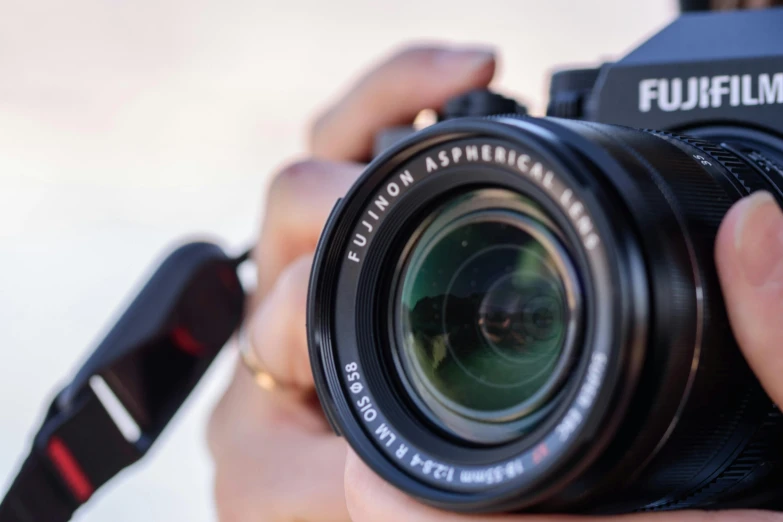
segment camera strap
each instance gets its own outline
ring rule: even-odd
[[[78,371],[72,381],[59,392],[50,406],[29,452],[0,505],[0,522],[64,522],[102,486],[123,470],[143,457],[192,391],[220,350],[240,324],[243,318],[245,295],[237,274],[237,267],[248,258],[249,252],[233,259],[212,243],[188,243],[166,258],[122,316]]]
[[[0,522],[66,521],[70,519],[75,510],[89,499],[95,491],[119,472],[143,456],[143,452],[125,438],[93,390],[88,388],[67,411],[58,411],[56,404],[52,406],[42,427],[36,436],[31,450],[0,507]]]

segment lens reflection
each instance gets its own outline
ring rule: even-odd
[[[471,211],[470,194],[441,209],[413,247],[402,275],[396,326],[401,362],[407,377],[424,403],[437,413],[445,409],[463,417],[492,422],[502,422],[530,414],[538,408],[544,395],[549,394],[563,365],[561,360],[568,342],[575,303],[564,256],[551,233],[532,217],[509,209],[486,208]]]

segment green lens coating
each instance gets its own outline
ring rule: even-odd
[[[533,413],[551,393],[572,333],[575,310],[574,290],[570,266],[555,237],[535,217],[507,208],[472,208],[471,199],[481,194],[473,194],[458,199],[438,210],[411,248],[401,279],[395,325],[402,366],[421,399],[435,411],[445,410],[463,417],[487,422],[504,422]]]

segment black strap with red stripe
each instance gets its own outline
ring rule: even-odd
[[[0,520],[27,522],[43,520],[51,520],[55,521],[68,520],[78,505],[73,503],[69,497],[69,493],[49,470],[47,460],[34,451],[26,459],[7,494],[7,500],[0,504]]]
[[[88,501],[94,492],[121,470],[138,460],[143,454],[137,447],[126,440],[91,389],[87,389],[84,395],[77,400],[76,409],[66,416],[59,415],[58,411],[51,411],[43,430],[37,435],[30,453],[0,507],[0,522],[17,521],[21,522],[69,520],[76,508]]]
[[[32,448],[0,505],[0,522],[64,522],[103,485],[124,469],[143,457],[192,391],[219,351],[242,321],[245,297],[235,269],[248,255],[233,260],[217,246],[209,243],[189,243],[166,258],[119,320],[86,361],[70,383],[57,394],[32,444]],[[132,436],[120,426],[117,415],[118,406],[136,430]],[[96,379],[100,381],[102,394],[97,394]]]

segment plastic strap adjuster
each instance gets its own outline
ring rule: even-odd
[[[56,399],[49,410],[45,422],[35,438],[34,449],[44,460],[70,493],[73,500],[78,506],[85,503],[95,491],[123,469],[140,459],[145,452],[138,444],[127,440],[92,388],[86,387],[66,405],[60,405]]]

